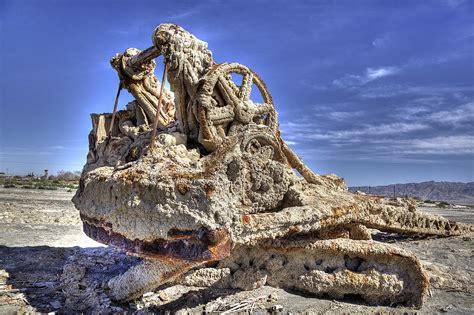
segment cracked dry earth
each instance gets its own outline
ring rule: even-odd
[[[378,233],[374,238],[379,241],[396,243],[400,247],[414,252],[421,260],[430,277],[430,293],[421,310],[399,307],[395,308],[365,305],[356,296],[342,301],[307,296],[266,286],[252,291],[244,291],[196,287],[168,284],[130,303],[121,304],[110,301],[103,283],[138,263],[139,259],[92,241],[83,234],[79,215],[70,200],[74,193],[65,191],[48,191],[0,188],[0,313],[33,312],[81,312],[86,313],[109,312],[130,312],[142,313],[167,311],[174,312],[244,312],[260,313],[275,312],[290,313],[305,312],[325,314],[330,313],[388,313],[395,314],[418,313],[430,314],[437,313],[470,314],[474,312],[474,293],[473,236],[423,239],[407,238]],[[443,216],[461,222],[474,224],[474,209],[447,209],[427,208],[422,210]]]

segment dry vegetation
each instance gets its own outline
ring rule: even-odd
[[[60,188],[65,188],[73,190],[77,189],[80,176],[80,172],[61,171],[55,176],[51,175],[47,177],[49,178],[35,176],[31,174],[26,176],[4,176],[0,177],[0,187],[7,188],[37,189],[52,190],[56,190]]]

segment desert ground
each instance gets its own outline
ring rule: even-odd
[[[204,312],[277,313],[315,313],[319,314],[344,313],[431,314],[435,313],[464,314],[474,314],[474,268],[473,235],[447,238],[430,238],[426,239],[401,237],[378,233],[374,235],[376,240],[393,243],[416,254],[421,260],[430,277],[430,292],[420,310],[403,307],[390,307],[370,306],[355,298],[337,301],[327,298],[317,298],[266,286],[252,291],[242,291],[191,287],[169,284],[159,288],[130,303],[119,304],[110,300],[103,285],[109,279],[137,263],[139,259],[95,242],[84,235],[78,213],[70,200],[74,193],[65,189],[56,191],[10,188],[0,188],[0,313],[4,314],[22,312],[98,313],[123,312],[136,313],[163,312],[200,313]],[[421,209],[454,220],[474,224],[474,211],[473,207],[461,208],[439,208],[431,206]]]

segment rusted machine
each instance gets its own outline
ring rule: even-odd
[[[73,200],[80,212],[86,234],[97,241],[118,247],[144,258],[142,264],[109,281],[108,286],[112,297],[117,300],[129,300],[170,281],[248,289],[268,285],[296,290],[317,295],[327,294],[338,298],[348,295],[358,295],[371,304],[402,304],[420,306],[428,287],[427,277],[418,259],[412,254],[391,245],[372,241],[370,229],[396,233],[443,236],[460,235],[471,227],[418,211],[410,200],[395,206],[379,197],[349,193],[342,179],[334,175],[321,176],[313,173],[280,138],[278,119],[272,99],[262,79],[246,66],[236,63],[215,64],[207,44],[177,25],[161,23],[152,34],[153,46],[143,51],[129,49],[113,58],[111,63],[118,72],[121,84],[135,96],[136,102],[114,116],[115,127],[107,135],[112,119],[112,114],[93,115],[88,162],[84,167],[79,188]],[[164,58],[171,90],[158,94],[160,83],[154,76],[155,58],[160,55]],[[154,116],[159,119],[154,148],[149,148]],[[252,100],[252,88],[258,90],[264,102],[258,103]],[[304,177],[296,176],[295,169]]]

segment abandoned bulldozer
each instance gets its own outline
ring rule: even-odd
[[[216,64],[206,43],[175,24],[160,24],[152,35],[153,46],[143,51],[131,48],[113,57],[111,63],[118,74],[121,88],[126,89],[136,97],[124,110],[92,115],[93,128],[89,136],[90,148],[78,190],[73,201],[81,216],[85,233],[93,239],[143,257],[143,263],[108,281],[110,296],[119,301],[131,300],[168,282],[190,283],[248,290],[267,285],[337,298],[356,294],[370,304],[402,304],[420,307],[429,284],[425,273],[417,257],[395,246],[371,240],[371,229],[393,233],[441,236],[461,235],[472,227],[419,211],[410,200],[394,206],[381,197],[350,193],[342,179],[334,175],[321,176],[313,173],[280,137],[277,112],[265,83],[252,69],[237,63]],[[154,75],[157,56],[163,56],[165,73],[160,83]],[[262,102],[256,102],[251,96],[260,92]],[[171,91],[164,89],[165,80],[169,81]]]

